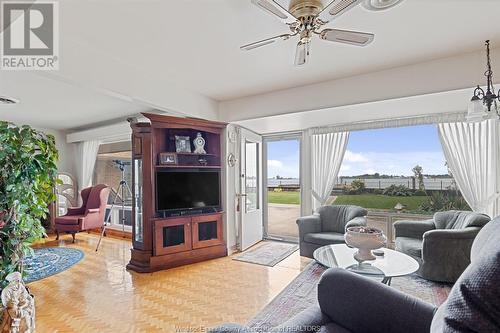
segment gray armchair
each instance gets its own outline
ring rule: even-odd
[[[344,243],[344,233],[347,228],[353,226],[366,226],[366,220],[367,210],[359,206],[341,205],[333,205],[320,207],[314,215],[298,218],[297,223],[299,230],[300,255],[312,258],[314,250],[322,246],[334,244]]]
[[[438,308],[381,283],[338,268],[329,269],[323,275],[318,286],[318,303],[295,316],[278,327],[262,331],[276,333],[282,332],[355,333],[397,333],[401,332],[410,333],[477,332],[500,332],[500,287],[500,221],[499,217],[484,227],[476,238],[471,251],[471,263],[452,288],[447,300]],[[213,329],[210,333],[244,333],[256,332],[256,330],[234,324],[226,324]]]
[[[480,229],[491,220],[487,215],[465,211],[437,212],[432,220],[420,221],[399,221],[394,224],[396,241],[396,250],[407,254],[419,261],[420,267],[418,274],[425,279],[443,282],[455,282],[470,263],[470,253],[473,242]]]

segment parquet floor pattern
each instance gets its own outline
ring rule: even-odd
[[[276,295],[299,274],[309,261],[295,253],[274,267],[266,267],[232,260],[228,257],[154,273],[141,274],[124,269],[130,257],[131,241],[108,238],[103,240],[99,252],[94,252],[98,239],[96,235],[82,233],[77,235],[77,243],[72,245],[70,236],[63,236],[59,242],[50,237],[36,246],[64,246],[81,249],[86,254],[82,261],[64,272],[30,284],[30,289],[35,296],[37,332],[203,332],[216,325],[225,322],[245,323],[257,313]]]

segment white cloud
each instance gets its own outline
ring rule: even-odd
[[[353,176],[368,173],[373,173],[377,172],[381,174],[396,175],[403,175],[408,176],[413,175],[412,168],[418,164],[422,166],[425,174],[447,174],[447,169],[445,166],[445,159],[442,152],[416,152],[388,153],[365,152],[357,154],[363,158],[345,159],[339,173],[342,176]]]
[[[299,178],[299,167],[297,163],[287,162],[289,163],[278,160],[268,160],[268,178],[272,178],[277,176],[289,178]]]
[[[346,162],[368,162],[368,160],[363,154],[359,153],[355,153],[348,150],[346,150],[344,158],[345,163]]]
[[[346,164],[342,164],[340,168],[340,173],[344,172],[342,171],[347,171],[351,170],[352,167],[350,165]]]
[[[271,168],[282,168],[283,166],[283,162],[282,162],[278,160],[268,160],[268,167]]]

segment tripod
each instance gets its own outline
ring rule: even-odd
[[[96,247],[96,252],[98,251],[101,241],[104,236],[110,220],[113,209],[115,207],[118,197],[119,193],[121,197],[121,207],[120,209],[121,213],[121,217],[122,231],[125,232],[125,202],[124,198],[125,192],[126,189],[131,198],[132,196],[132,192],[128,184],[125,179],[125,166],[130,165],[130,162],[125,162],[118,160],[112,160],[117,165],[121,172],[121,179],[118,187],[112,202],[109,212],[104,222],[100,237]]]

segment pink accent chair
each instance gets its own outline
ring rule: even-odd
[[[102,228],[104,224],[104,220],[106,211],[106,207],[110,190],[108,186],[103,184],[100,184],[95,186],[86,188],[81,191],[81,195],[83,203],[81,207],[77,208],[69,208],[66,214],[55,218],[56,241],[59,239],[59,232],[72,233],[73,243],[75,242],[75,234],[81,231],[93,229]]]

